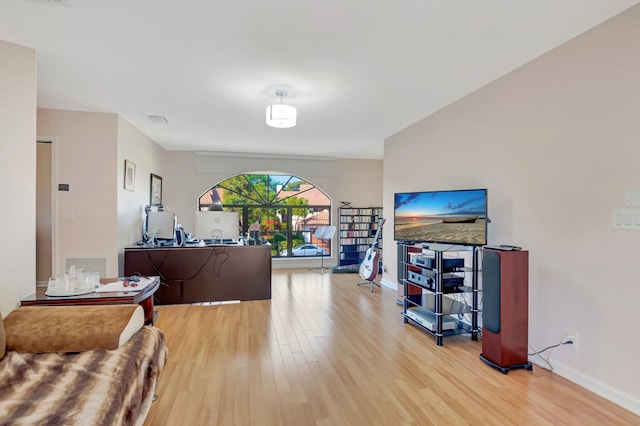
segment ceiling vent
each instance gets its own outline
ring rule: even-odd
[[[157,115],[150,115],[148,116],[151,122],[161,124],[168,124],[168,119],[167,121],[166,117]]]

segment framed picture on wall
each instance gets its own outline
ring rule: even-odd
[[[155,206],[162,205],[162,177],[151,173],[150,184],[150,205]]]
[[[124,190],[135,191],[135,179],[136,165],[132,162],[128,160],[125,160],[124,186]]]

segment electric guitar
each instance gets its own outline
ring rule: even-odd
[[[377,275],[379,267],[379,261],[381,253],[379,246],[380,234],[386,219],[380,218],[378,222],[378,226],[376,232],[373,243],[366,251],[364,259],[359,268],[359,274],[362,279],[369,281],[373,281]]]

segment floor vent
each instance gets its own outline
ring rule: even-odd
[[[66,258],[65,271],[69,269],[70,266],[75,266],[78,268],[82,268],[86,271],[93,272],[98,272],[101,278],[104,278],[106,273],[106,258]]]

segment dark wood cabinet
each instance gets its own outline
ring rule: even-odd
[[[124,275],[158,275],[162,283],[155,295],[155,303],[160,304],[174,304],[237,300],[271,299],[271,252],[269,246],[249,246],[219,245],[221,246],[125,248]]]

